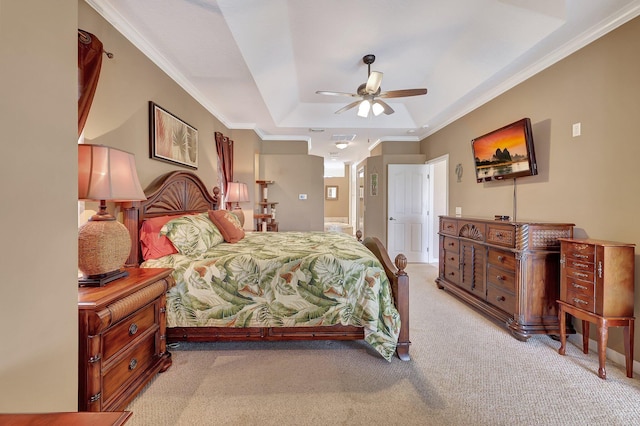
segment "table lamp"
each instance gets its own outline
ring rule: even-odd
[[[242,226],[244,226],[245,217],[243,212],[240,206],[239,207],[239,202],[249,202],[248,189],[246,183],[233,182],[229,182],[227,186],[227,190],[226,199],[227,202],[235,203],[232,211],[238,218]]]
[[[127,228],[112,215],[107,212],[106,201],[137,201],[146,199],[138,179],[134,154],[103,145],[78,144],[78,200],[100,201],[99,212],[90,218],[88,222],[79,228],[78,243],[78,267],[82,274],[79,278],[79,286],[103,286],[112,281],[128,276],[128,272],[122,269],[129,255],[131,248],[131,240]]]

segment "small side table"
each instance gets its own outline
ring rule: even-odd
[[[604,317],[581,309],[559,300],[560,341],[561,345],[558,351],[560,355],[565,355],[566,339],[565,324],[566,326],[566,314],[571,315],[578,319],[582,320],[583,344],[583,353],[588,354],[588,347],[590,323],[597,323],[598,331],[598,353],[599,363],[598,376],[603,379],[606,379],[606,371],[605,367],[607,342],[608,338],[608,327],[613,326],[623,326],[626,367],[626,374],[628,378],[633,378],[633,356],[634,334],[634,317]]]

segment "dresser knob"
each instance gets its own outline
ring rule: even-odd
[[[504,256],[500,255],[497,258],[498,261],[500,262],[504,262],[504,258],[505,260]]]
[[[500,275],[497,275],[496,278],[500,281],[504,281],[505,279],[505,277]]]
[[[133,323],[132,323],[129,328],[129,335],[132,336],[136,334],[138,330],[138,328],[137,324]]]
[[[137,366],[138,362],[137,359],[134,358],[130,360],[129,366],[129,370],[134,370]]]
[[[497,296],[496,299],[497,301],[502,302],[506,300],[504,296]]]

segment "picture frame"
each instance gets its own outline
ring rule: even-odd
[[[327,185],[325,188],[325,199],[328,200],[337,200],[338,198],[338,186]]]
[[[150,158],[182,166],[187,168],[194,169],[198,168],[198,130],[152,101],[149,101],[150,139]]]
[[[377,196],[378,194],[378,174],[373,172],[370,176],[371,180],[370,185],[370,195],[373,196]]]

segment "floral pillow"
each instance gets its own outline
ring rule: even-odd
[[[243,228],[237,216],[232,212],[225,210],[209,210],[208,215],[210,219],[216,226],[223,236],[225,241],[229,243],[235,243],[241,240],[245,235]]]
[[[198,257],[204,254],[208,250],[224,241],[222,234],[209,218],[207,212],[189,216],[185,216],[169,221],[162,227],[161,234],[166,236],[173,244],[180,254],[190,257]]]

